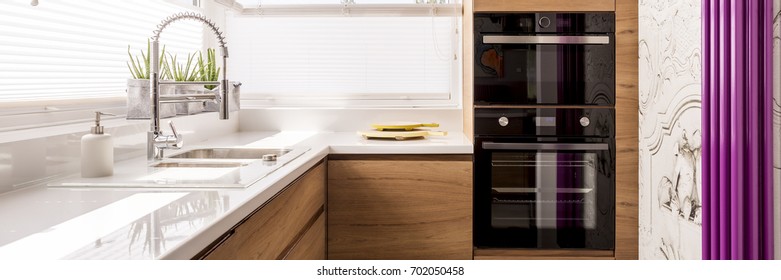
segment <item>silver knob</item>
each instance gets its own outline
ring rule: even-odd
[[[538,22],[539,26],[543,28],[546,28],[550,26],[551,22],[550,18],[548,17],[541,17]]]
[[[277,155],[275,154],[264,154],[266,155],[262,155],[261,159],[263,160],[261,161],[276,161],[277,159]]]
[[[580,121],[581,126],[585,127],[589,125],[590,124],[590,120],[589,118],[584,116],[585,117],[580,118],[579,123]]]
[[[508,118],[503,116],[504,117],[500,117],[498,120],[499,125],[503,127],[507,126],[509,124],[509,120]]]

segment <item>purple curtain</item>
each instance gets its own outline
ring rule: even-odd
[[[773,259],[773,241],[772,120],[771,110],[772,96],[772,0],[702,0],[703,31],[703,67],[702,71],[703,101],[702,121],[703,129],[703,259]]]

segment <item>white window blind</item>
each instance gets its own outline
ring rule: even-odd
[[[449,100],[455,84],[456,73],[456,16],[428,15],[428,6],[416,5],[414,0],[406,0],[412,4],[393,9],[399,14],[393,15],[373,15],[370,7],[358,16],[354,14],[349,15],[331,14],[334,5],[323,6],[323,14],[318,15],[310,5],[305,15],[297,15],[291,4],[275,12],[275,6],[261,1],[260,15],[248,15],[246,11],[240,15],[229,16],[226,21],[228,36],[231,40],[231,57],[229,63],[229,76],[242,82],[242,98],[252,100],[324,100]],[[353,12],[360,10],[362,1],[349,6]],[[407,10],[416,16],[405,16]],[[256,6],[245,5],[245,10]]]
[[[134,57],[142,51],[146,52],[147,40],[161,20],[174,13],[196,9],[160,0],[117,1],[113,0],[40,0],[38,6],[31,6],[29,0],[0,1],[0,85],[0,102],[77,99],[103,97],[125,96],[126,80],[132,78],[125,62],[129,61],[127,50],[129,44]],[[171,25],[161,35],[161,45],[167,46],[165,51],[182,57],[187,53],[201,50],[203,29],[199,23],[192,21],[180,21]]]

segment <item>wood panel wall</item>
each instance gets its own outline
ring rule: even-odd
[[[638,102],[639,98],[638,83],[638,1],[632,0],[616,0],[616,88],[617,92],[616,111],[616,144],[617,148],[616,165],[616,238],[615,259],[638,259],[638,211],[639,189],[638,180],[638,147],[639,141]]]
[[[473,124],[474,120],[473,103],[473,96],[474,50],[473,21],[473,0],[463,0],[463,8],[464,12],[462,21],[463,25],[462,40],[463,44],[462,51],[463,75],[462,79],[463,85],[462,91],[463,119],[463,131],[467,138],[473,140]]]

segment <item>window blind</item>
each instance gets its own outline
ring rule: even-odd
[[[120,96],[125,96],[126,80],[132,77],[125,63],[129,60],[127,50],[129,44],[134,57],[142,51],[146,52],[147,40],[161,20],[174,13],[196,9],[160,0],[115,1],[107,0],[81,0],[77,1],[57,0],[40,1],[38,6],[31,6],[29,0],[0,1],[0,79],[0,102],[22,101],[59,100]],[[198,22],[190,21],[179,21],[170,26],[161,34],[161,45],[166,45],[166,52],[182,57],[188,53],[201,50],[203,29]]]
[[[231,41],[230,77],[242,82],[242,99],[271,100],[298,99],[314,100],[321,99],[356,100],[449,100],[454,86],[457,36],[455,16],[420,16],[420,10],[429,9],[423,5],[406,5],[400,14],[375,16],[368,14],[357,16],[334,15],[327,13],[313,16],[311,5],[306,15],[296,15],[292,5],[286,6],[283,14],[273,12],[275,6],[262,3],[260,10],[273,16],[234,15],[226,18],[227,33]],[[414,16],[405,16],[404,9],[409,9]],[[356,10],[361,8],[359,3],[350,6]]]

